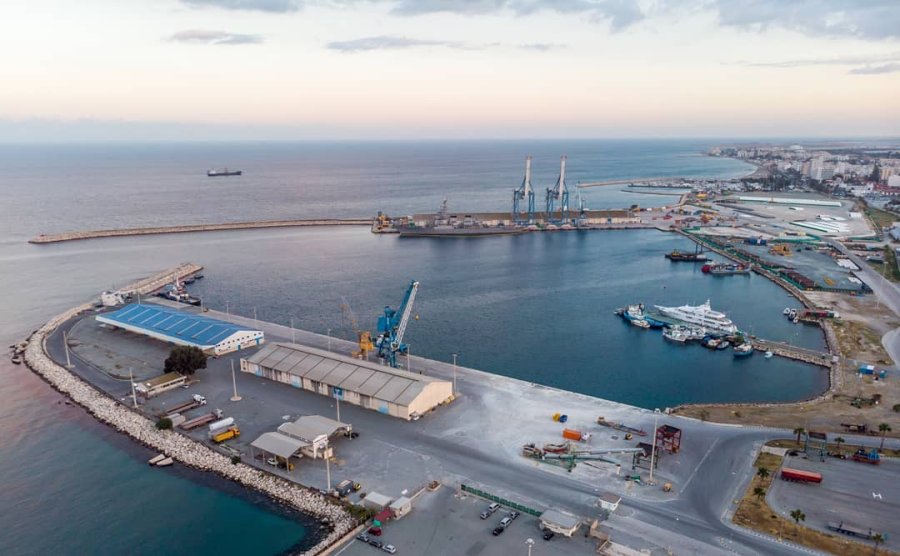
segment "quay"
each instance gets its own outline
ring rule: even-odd
[[[311,219],[234,222],[228,223],[187,225],[97,230],[64,232],[53,234],[42,234],[29,240],[33,244],[46,244],[97,238],[183,233],[213,231],[290,227],[341,226],[367,226],[371,224],[371,219]]]

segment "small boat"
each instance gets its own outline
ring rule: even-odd
[[[238,176],[242,176],[242,170],[230,170],[227,168],[223,169],[212,169],[207,172],[208,177],[215,177]]]
[[[151,465],[155,465],[166,458],[166,456],[162,454],[159,454],[148,460],[148,464]]]
[[[718,350],[724,350],[731,346],[730,342],[726,340],[724,340],[720,342],[716,348]]]
[[[791,314],[792,309],[788,307],[783,310],[783,315],[787,316]]]
[[[17,354],[12,357],[11,360],[12,363],[18,365],[22,363],[22,358]]]
[[[675,328],[666,328],[663,332],[663,338],[670,341],[681,343],[685,343],[688,338],[687,334],[681,329]]]
[[[636,319],[631,321],[631,324],[640,328],[646,329],[650,329],[650,325],[646,320],[642,319]]]
[[[701,345],[708,348],[712,349],[716,349],[720,345],[721,341],[720,339],[708,336],[706,336],[701,341]]]
[[[754,351],[752,345],[749,343],[743,343],[745,344],[735,345],[733,349],[733,355],[736,357],[744,357],[751,356]]]
[[[772,351],[766,351],[765,354],[765,358],[768,359],[772,358],[774,354]]]
[[[166,457],[156,463],[155,462],[155,466],[160,467],[164,467],[173,465],[174,461],[172,457]]]

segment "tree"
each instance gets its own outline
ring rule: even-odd
[[[875,533],[877,534],[873,535],[872,539],[874,543],[873,556],[877,553],[878,548],[880,544],[884,542],[885,539],[882,533]]]
[[[847,441],[841,437],[838,437],[834,439],[837,446],[838,455],[841,455],[841,444]]]
[[[796,435],[796,442],[798,446],[800,443],[800,436],[807,431],[802,427],[798,427],[793,430],[794,435],[795,433]]]
[[[753,495],[757,497],[758,501],[765,497],[766,493],[766,490],[760,487],[755,487],[753,493]]]
[[[763,479],[763,480],[767,478],[770,474],[769,470],[765,467],[759,467],[756,474],[759,478]]]
[[[198,347],[192,346],[176,346],[171,351],[169,356],[165,361],[165,372],[177,372],[186,375],[193,375],[199,369],[205,369],[207,365],[207,357]]]
[[[805,521],[806,515],[799,509],[795,509],[790,512],[790,516],[795,522],[799,529],[799,521]]]
[[[882,437],[880,446],[879,450],[882,451],[883,449],[885,438],[886,433],[892,431],[892,429],[890,425],[886,423],[880,423],[879,426],[879,430],[881,433],[881,437]]]
[[[700,412],[700,417],[701,421],[707,421],[709,417],[709,411],[703,408]]]
[[[173,425],[172,420],[166,417],[163,417],[157,421],[156,425],[155,425],[158,430],[168,430],[172,429]]]

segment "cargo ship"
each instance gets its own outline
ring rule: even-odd
[[[471,215],[465,215],[461,218],[448,212],[446,199],[444,199],[438,212],[433,215],[429,222],[424,225],[417,225],[411,222],[397,227],[400,237],[479,237],[503,235],[513,235],[523,233],[527,230],[523,227],[514,225],[506,226],[502,225],[492,226],[483,223]]]
[[[738,263],[712,263],[710,264],[706,264],[701,268],[702,272],[717,276],[730,275],[736,275],[741,274],[748,275],[751,270],[751,265],[747,265]]]
[[[238,176],[242,176],[242,170],[230,170],[227,168],[222,169],[214,169],[208,170],[207,175],[209,177],[215,177]]]
[[[683,252],[676,249],[664,256],[672,262],[705,262],[709,260],[707,256],[703,254],[698,245],[696,250],[692,253],[688,252]]]

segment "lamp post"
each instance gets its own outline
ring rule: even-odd
[[[458,353],[452,353],[453,365],[453,394],[456,395],[457,393],[457,361]]]
[[[535,542],[532,538],[527,538],[529,539],[526,539],[525,543],[527,547],[527,552],[528,556],[532,556],[532,547],[534,546]]]
[[[291,316],[290,323],[291,331],[292,343],[296,343],[295,334],[294,324],[294,320]]]
[[[66,358],[66,368],[71,369],[73,368],[72,363],[71,365],[68,343],[68,335],[67,331],[64,331],[63,334],[64,346]]]
[[[226,316],[229,317],[230,317],[230,312],[229,303],[230,302],[226,301]]]
[[[133,371],[132,367],[129,367],[130,379],[134,407],[136,410],[138,406],[136,398],[136,392],[134,383],[133,378]]]
[[[328,345],[328,351],[331,352],[331,328],[328,328],[327,331],[328,341],[327,339]]]
[[[234,402],[240,401],[242,398],[238,395],[236,387],[236,378],[234,365],[234,361],[232,358],[231,363],[231,370],[233,382],[233,396],[229,399]]]
[[[653,472],[655,465],[655,454],[657,441],[657,437],[658,417],[661,411],[656,407],[654,410],[654,425],[653,440],[651,452],[651,457],[649,482],[652,484],[653,480]]]

